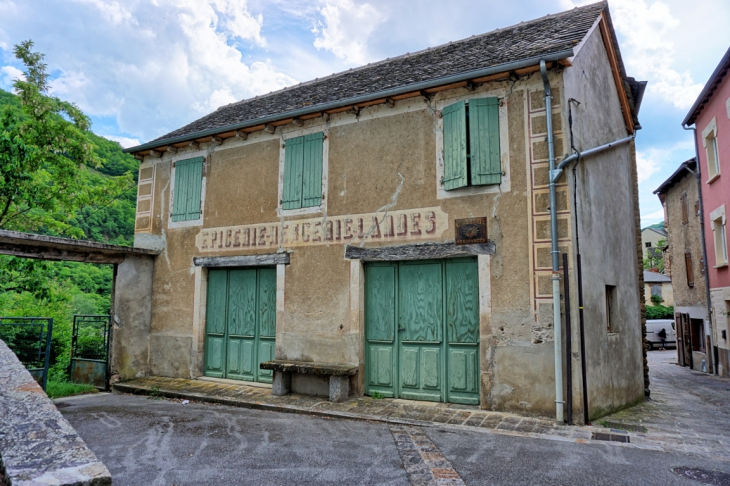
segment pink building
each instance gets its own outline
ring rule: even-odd
[[[703,215],[707,275],[712,314],[712,329],[711,333],[714,356],[712,361],[716,364],[718,373],[725,376],[730,375],[730,275],[728,264],[728,246],[727,215],[730,211],[730,74],[730,48],[723,57],[683,122],[685,127],[694,125],[698,162],[698,168],[701,173],[701,188]]]

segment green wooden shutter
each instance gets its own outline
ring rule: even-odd
[[[196,157],[175,162],[175,185],[173,201],[172,221],[175,222],[193,220],[199,219],[201,212],[202,174],[204,157]]]
[[[443,137],[444,171],[443,185],[445,190],[452,190],[458,188],[468,186],[467,169],[466,130],[466,106],[464,100],[460,102],[447,106],[443,110]]]
[[[304,137],[297,137],[286,140],[285,149],[284,184],[283,190],[282,209],[298,209],[302,207],[302,188],[304,153]]]
[[[303,163],[302,207],[312,207],[321,205],[322,195],[322,176],[323,154],[323,146],[324,134],[321,132],[304,136]]]
[[[485,185],[501,183],[501,163],[499,137],[499,100],[495,97],[473,99],[469,101],[470,160],[472,185]]]

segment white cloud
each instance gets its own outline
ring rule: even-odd
[[[384,20],[384,16],[368,3],[356,4],[351,0],[326,0],[325,4],[319,11],[325,22],[317,21],[311,31],[317,35],[313,45],[318,49],[329,50],[339,58],[353,64],[363,65],[370,59],[367,43],[370,35],[378,24]]]
[[[0,14],[7,14],[2,23],[11,45],[28,38],[35,40],[35,49],[46,54],[46,62],[52,75],[51,90],[54,95],[76,102],[89,116],[113,118],[120,133],[130,134],[142,140],[150,140],[180,127],[225,104],[283,88],[294,83],[294,79],[283,73],[271,61],[245,58],[242,53],[246,48],[265,49],[266,40],[262,33],[263,15],[249,12],[246,0],[130,0],[110,2],[100,0],[48,1],[40,9],[4,9],[0,0]],[[12,54],[4,49],[3,57],[10,58]],[[71,31],[67,27],[70,22],[75,26]]]
[[[138,24],[130,12],[115,1],[91,0],[73,0],[79,3],[87,4],[96,7],[103,17],[106,20],[114,25],[120,24],[124,22],[129,22],[135,25]]]
[[[7,88],[8,90],[12,90],[13,83],[16,79],[25,80],[25,74],[19,69],[13,66],[8,65],[0,68],[0,72],[2,76],[0,79],[3,86]]]
[[[622,38],[621,46],[622,56],[630,75],[649,80],[650,94],[656,94],[679,109],[687,109],[692,105],[704,85],[695,81],[688,70],[678,70],[674,67],[676,50],[674,29],[681,23],[673,14],[667,3],[657,0],[612,0],[609,5],[614,26]],[[593,2],[593,0],[561,0],[561,4],[568,9]]]
[[[119,136],[107,135],[103,135],[103,137],[109,140],[117,142],[124,148],[132,147],[135,146],[140,145],[140,141],[134,138]]]
[[[664,220],[664,210],[662,209],[648,214],[642,214],[640,217],[640,224],[643,229],[647,226]]]
[[[670,146],[656,146],[645,149],[637,150],[637,169],[638,181],[640,184],[649,180],[655,174],[661,171],[668,175],[672,173],[681,162],[686,159],[677,160],[677,154],[683,154],[694,150],[694,145],[692,140],[687,140]]]

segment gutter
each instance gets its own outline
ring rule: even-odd
[[[380,98],[385,98],[464,81],[489,75],[502,73],[537,65],[542,62],[554,62],[571,57],[575,54],[571,49],[544,56],[527,58],[523,60],[494,65],[489,67],[434,79],[340,100],[301,108],[241,122],[178,136],[167,139],[149,142],[138,146],[123,149],[123,153],[132,153],[214,135],[231,131],[239,130],[247,127],[269,123],[288,118],[297,117],[319,111],[331,110]]]
[[[556,179],[551,176],[555,170],[554,137],[552,123],[552,95],[545,60],[540,60],[540,70],[544,85],[544,100],[546,113],[548,153],[549,157],[550,180],[549,189],[551,233],[552,280],[554,340],[555,389],[556,419],[556,425],[564,425],[563,385],[562,327],[560,296],[559,254],[557,228]]]
[[[712,327],[712,308],[709,277],[709,263],[707,253],[704,220],[705,213],[703,203],[701,175],[701,168],[698,147],[696,128],[688,128],[684,122],[681,128],[693,131],[693,136],[695,148],[696,171],[692,171],[688,166],[684,168],[695,177],[698,191],[698,198],[700,210],[700,229],[702,249],[705,269],[704,274],[706,293],[706,297],[707,315],[710,333],[710,338],[712,349],[708,350],[708,353],[712,353],[712,361],[714,374],[718,374],[718,364],[716,361],[714,351],[716,345],[714,333]]]

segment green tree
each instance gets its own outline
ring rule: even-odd
[[[33,42],[29,40],[15,46],[14,54],[26,67],[25,80],[17,79],[13,85],[20,98],[21,107],[20,112],[7,104],[0,115],[0,229],[41,232],[79,237],[85,236],[83,230],[72,221],[79,209],[88,206],[107,207],[128,189],[134,181],[130,173],[113,177],[95,177],[94,171],[102,167],[102,160],[95,152],[96,147],[91,138],[89,118],[73,103],[61,100],[48,94],[48,74],[43,60],[44,54],[32,52]]]

